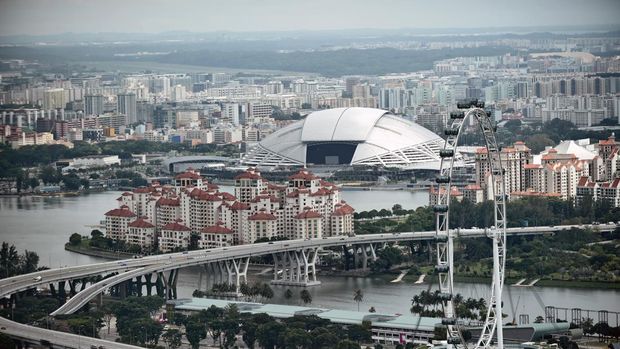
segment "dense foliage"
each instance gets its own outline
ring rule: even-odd
[[[155,312],[160,309],[164,302],[163,298],[156,296],[146,296],[142,297],[130,297],[120,302],[113,305],[111,309],[116,318],[116,327],[119,335],[122,342],[134,344],[145,345],[157,344],[163,329],[163,325],[152,319]]]
[[[506,264],[506,276],[514,278],[540,277],[557,280],[605,281],[616,281],[620,274],[620,261],[617,244],[607,242],[620,239],[620,230],[610,234],[575,229],[550,235],[508,237],[508,243],[510,254]],[[596,222],[620,222],[620,208],[614,207],[603,201],[592,202],[586,198],[582,205],[574,205],[571,201],[543,198],[527,198],[508,202],[508,227],[547,226],[565,224],[576,224]],[[456,275],[472,277],[489,277],[492,269],[491,243],[490,239],[459,239],[454,252],[457,263]],[[386,218],[375,221],[366,221],[356,222],[356,234],[391,232],[424,231],[434,231],[434,214],[430,207],[420,207],[414,211],[410,211],[405,222],[401,223]],[[455,228],[487,227],[492,225],[493,202],[486,202],[475,205],[465,199],[463,202],[452,201],[450,212],[450,227]],[[402,251],[395,248],[379,250],[379,258],[371,267],[376,271],[385,271],[404,260],[401,255]],[[431,249],[427,244],[419,242],[411,242],[409,246],[415,263],[420,266],[429,266],[431,262],[425,257]]]
[[[3,242],[0,251],[0,278],[5,278],[22,274],[30,273],[39,270],[38,264],[39,262],[39,257],[37,253],[31,251],[25,250],[23,254],[19,253],[14,245],[10,245],[6,242]]]
[[[4,145],[0,145],[0,178],[7,177],[16,177],[23,176],[23,168],[47,165],[61,159],[68,159],[92,155],[117,155],[122,159],[130,159],[132,154],[138,154],[175,151],[181,153],[215,153],[226,156],[238,154],[239,150],[235,144],[218,146],[214,144],[204,144],[194,147],[184,143],[155,142],[143,140],[132,140],[120,142],[108,142],[93,144],[82,141],[74,141],[74,148],[70,149],[62,145],[31,145],[13,149]]]
[[[564,140],[590,139],[596,141],[603,139],[607,139],[611,134],[612,130],[595,131],[579,130],[571,121],[556,119],[543,123],[538,123],[522,124],[520,120],[511,120],[506,123],[503,128],[498,128],[497,138],[500,142],[506,145],[510,145],[516,141],[524,141],[534,154],[538,154],[548,146],[554,146]],[[479,135],[471,135],[467,137],[472,142],[481,142]],[[609,123],[606,118],[604,124]]]
[[[224,348],[230,348],[234,346],[236,335],[241,334],[241,338],[248,347],[259,345],[264,348],[336,348],[341,347],[343,342],[352,343],[352,348],[360,348],[359,343],[368,343],[371,339],[370,324],[358,325],[339,325],[315,316],[295,316],[287,319],[277,320],[266,314],[241,314],[234,304],[222,309],[214,306],[186,317],[180,316],[174,321],[185,327],[185,335],[192,348],[198,348],[202,340],[207,339],[209,335],[213,341]]]
[[[271,51],[216,51],[211,49],[185,50],[171,53],[167,55],[148,58],[160,62],[181,64],[215,66],[232,68],[263,69],[309,72],[314,72],[329,76],[339,76],[355,74],[369,75],[402,72],[409,72],[432,69],[433,62],[444,59],[466,56],[486,56],[501,55],[513,52],[511,48],[504,46],[486,46],[473,48],[446,48],[427,50],[403,50],[391,48],[356,49],[281,52]]]

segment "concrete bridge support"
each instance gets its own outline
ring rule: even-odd
[[[290,251],[273,254],[274,266],[274,278],[270,283],[277,285],[302,286],[304,287],[318,285],[320,284],[316,277],[316,261],[318,248],[308,248],[295,251]]]
[[[177,298],[177,289],[178,269],[174,270],[170,270],[166,276],[166,272],[161,272],[157,273],[157,288],[157,294],[169,300]]]
[[[359,268],[364,271],[369,269],[369,262],[377,260],[376,250],[379,248],[379,244],[360,244],[356,245],[353,245],[354,265],[356,269]]]
[[[214,283],[220,283],[232,285],[235,285],[237,295],[239,292],[239,288],[242,283],[247,283],[247,273],[250,262],[249,256],[245,258],[238,258],[206,264],[204,266],[206,277],[207,278],[211,277]],[[199,288],[202,284],[202,271],[199,282]],[[207,279],[205,281],[205,288],[208,284]]]

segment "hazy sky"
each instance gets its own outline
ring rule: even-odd
[[[156,32],[182,30],[198,32],[221,31],[262,31],[343,29],[362,28],[434,28],[497,27],[516,26],[620,24],[620,0],[0,0],[0,35],[31,34],[54,34],[66,32]]]

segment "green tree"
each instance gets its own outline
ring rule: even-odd
[[[39,174],[39,178],[43,183],[48,184],[55,184],[59,182],[59,176],[58,178],[57,170],[53,168],[54,167],[47,165],[49,166],[43,166],[40,170]]]
[[[349,340],[354,341],[358,343],[371,340],[371,334],[370,327],[366,324],[360,325],[355,324],[347,326],[347,335]]]
[[[354,291],[353,300],[357,303],[358,313],[360,304],[363,300],[364,296],[363,291],[360,289],[358,289]]]
[[[263,323],[258,326],[256,338],[258,343],[264,348],[273,348],[281,344],[280,338],[280,334],[284,332],[286,328],[283,324],[273,320],[266,323]]]
[[[321,327],[317,327],[311,330],[310,335],[312,340],[311,349],[320,349],[332,347],[339,341],[339,336],[328,328],[326,325]]]
[[[237,318],[232,319],[228,318],[222,322],[222,326],[221,326],[224,337],[224,342],[223,344],[224,348],[228,348],[232,347],[235,343],[236,339],[236,335],[240,332],[239,322]],[[238,309],[237,312],[238,317]],[[227,315],[229,314],[227,311]]]
[[[245,320],[242,325],[241,330],[243,331],[242,338],[244,342],[249,348],[253,348],[255,343],[257,339],[257,334],[258,326],[254,319],[250,318]]]
[[[40,185],[39,180],[36,178],[32,177],[27,180],[27,185],[32,189],[34,189]]]
[[[312,302],[312,297],[308,290],[304,289],[300,291],[300,298],[303,302],[304,304],[308,304]]]
[[[285,348],[289,349],[306,348],[308,347],[313,343],[310,337],[306,331],[302,329],[296,328],[290,328],[285,331],[283,335],[283,343],[285,344]]]
[[[294,293],[290,290],[292,289],[287,289],[284,294],[284,298],[288,301],[292,298],[293,294]]]
[[[199,349],[200,341],[206,338],[207,333],[204,324],[194,319],[189,319],[185,327],[185,331],[186,331],[185,335],[192,348],[193,349]]]
[[[539,153],[544,150],[548,146],[554,146],[556,143],[550,138],[545,134],[534,134],[525,138],[525,142],[532,152],[533,153]]]
[[[92,239],[103,238],[104,236],[104,234],[100,231],[96,229],[95,229],[91,231],[91,237]]]
[[[344,339],[346,340],[339,341],[336,347],[338,349],[359,349],[361,348],[360,344],[357,343],[353,341]]]
[[[25,274],[34,272],[38,270],[39,257],[37,253],[31,251],[25,250],[23,255],[19,259],[19,269],[21,274]]]
[[[173,349],[179,348],[181,345],[182,336],[181,332],[177,329],[168,329],[167,331],[163,333],[162,338],[166,344],[168,348]]]
[[[64,187],[68,190],[75,191],[79,190],[81,185],[81,181],[79,177],[73,173],[62,177],[62,181],[64,185]]]
[[[229,319],[233,319],[235,320],[239,318],[240,317],[240,313],[237,305],[233,303],[231,303],[226,306],[224,310],[224,316]]]
[[[260,291],[260,296],[265,299],[269,299],[273,298],[274,294],[274,293],[271,287],[266,283],[264,283],[261,288]]]
[[[19,270],[19,265],[15,262],[19,260],[19,255],[14,245],[10,245],[6,242],[3,242],[0,251],[0,265],[1,275],[5,278],[16,275]]]
[[[515,119],[517,120],[511,120],[507,121],[505,125],[503,126],[507,129],[512,133],[517,133],[521,128],[522,123],[521,120]]]
[[[392,212],[395,214],[397,214],[397,212],[402,211],[403,208],[402,205],[398,204],[394,204],[392,207]]]
[[[447,328],[443,327],[435,327],[434,330],[433,335],[433,339],[436,340],[445,340],[447,337]]]
[[[82,237],[81,236],[79,233],[73,233],[70,237],[69,241],[71,245],[76,246],[81,244]]]

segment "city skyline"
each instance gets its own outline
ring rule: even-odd
[[[414,1],[394,0],[382,3],[361,3],[350,0],[334,1],[320,0],[311,3],[298,1],[292,3],[281,0],[271,0],[259,3],[243,0],[239,0],[214,4],[191,0],[179,4],[163,0],[122,2],[116,0],[103,2],[99,1],[63,0],[52,1],[8,0],[0,3],[0,32],[2,36],[21,35],[43,35],[69,33],[159,33],[171,31],[210,32],[244,32],[369,29],[396,29],[411,28],[426,29],[532,27],[618,25],[617,16],[620,12],[620,2],[609,0],[586,1],[580,0],[563,1],[553,0],[543,2],[528,0],[516,2],[479,0],[464,2],[449,0],[435,3]],[[469,11],[475,14],[478,10],[482,10],[484,18],[462,16]],[[350,15],[354,10],[355,16]]]

